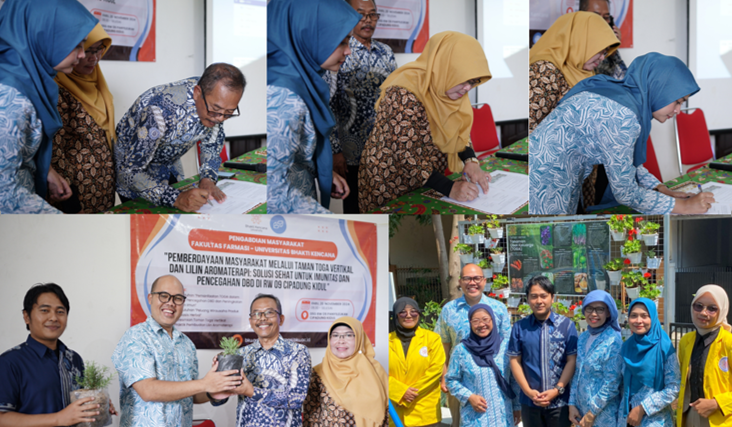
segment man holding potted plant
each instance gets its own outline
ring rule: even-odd
[[[125,333],[114,351],[112,359],[120,379],[121,427],[181,427],[191,427],[194,403],[207,403],[225,392],[230,393],[243,381],[236,370],[217,372],[217,361],[203,379],[198,379],[198,363],[195,346],[188,337],[174,327],[182,314],[186,297],[181,282],[172,275],[158,277],[153,283],[147,300],[150,305],[150,317],[144,322],[134,326]]]
[[[77,387],[76,379],[85,370],[82,358],[59,339],[66,327],[70,304],[62,288],[53,283],[35,285],[26,293],[23,304],[23,315],[29,335],[26,342],[7,351],[0,356],[0,426],[20,427],[25,426],[70,426],[78,423],[94,421],[99,412],[100,405],[92,403],[93,398],[86,398],[71,402],[71,393]],[[109,413],[117,415],[112,405]]]
[[[506,306],[502,303],[483,294],[486,284],[486,279],[483,275],[480,267],[474,264],[466,264],[461,271],[460,286],[463,296],[446,304],[443,308],[438,319],[434,332],[440,335],[445,352],[446,358],[441,384],[442,392],[448,392],[444,376],[449,366],[451,352],[463,339],[468,337],[471,329],[468,317],[468,313],[471,307],[479,303],[488,305],[495,313],[494,325],[502,338],[504,343],[508,343],[511,328],[510,317]],[[458,399],[448,394],[448,403],[452,417],[452,427],[458,427],[460,422],[460,403]],[[514,408],[514,419],[518,421],[518,408]]]

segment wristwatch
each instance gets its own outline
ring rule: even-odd
[[[480,165],[480,161],[476,158],[474,157],[472,157],[467,159],[463,162],[465,163],[469,162],[473,162],[479,165]]]
[[[558,385],[553,388],[557,389],[560,395],[564,394],[565,390],[565,388],[561,386]]]

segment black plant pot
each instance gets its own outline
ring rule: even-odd
[[[239,375],[239,371],[242,369],[243,363],[243,356],[239,355],[218,355],[218,363],[217,372],[225,371],[230,370],[237,370],[237,374],[234,375]]]

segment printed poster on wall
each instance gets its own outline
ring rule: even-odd
[[[597,222],[509,225],[507,234],[508,244],[509,275],[511,286],[511,292],[524,293],[526,284],[530,278],[540,275],[547,276],[555,286],[557,294],[580,295],[599,288],[604,289],[607,282],[603,266],[609,261],[610,251],[609,227],[605,221]]]
[[[381,15],[376,25],[373,38],[390,46],[394,53],[421,53],[429,37],[429,0],[376,0],[377,10]]]
[[[351,316],[362,322],[371,342],[375,344],[375,317],[377,253],[377,230],[375,224],[356,221],[288,215],[213,216],[202,215],[133,215],[131,219],[131,326],[145,321],[151,311],[147,297],[154,279],[171,273],[183,283],[186,297],[183,314],[175,326],[191,338],[198,349],[216,349],[222,336],[235,336],[244,346],[258,339],[249,324],[249,304],[258,293],[272,294],[280,299],[285,320],[280,329],[282,336],[310,347],[326,347],[329,327],[338,317]]]
[[[112,38],[112,45],[105,55],[103,59],[108,60],[155,62],[156,16],[156,0],[116,0],[112,1],[104,0],[79,0],[100,22],[105,30]]]

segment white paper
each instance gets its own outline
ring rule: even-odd
[[[529,179],[528,175],[503,171],[494,171],[490,173],[492,180],[489,185],[489,191],[485,195],[479,187],[480,196],[473,201],[465,202],[461,202],[444,196],[441,200],[454,204],[464,206],[476,211],[493,214],[511,214],[528,202],[528,193]]]
[[[732,185],[715,182],[708,182],[701,185],[702,192],[709,192],[714,193],[715,203],[712,203],[710,209],[704,214],[711,215],[732,215]],[[691,194],[699,194],[698,184],[687,184],[676,190]]]
[[[233,180],[222,180],[217,183],[217,187],[223,191],[227,197],[224,202],[219,203],[215,200],[211,200],[211,204],[205,204],[198,212],[204,214],[243,214],[257,206],[258,204],[266,202],[267,192],[267,186],[250,182]]]

